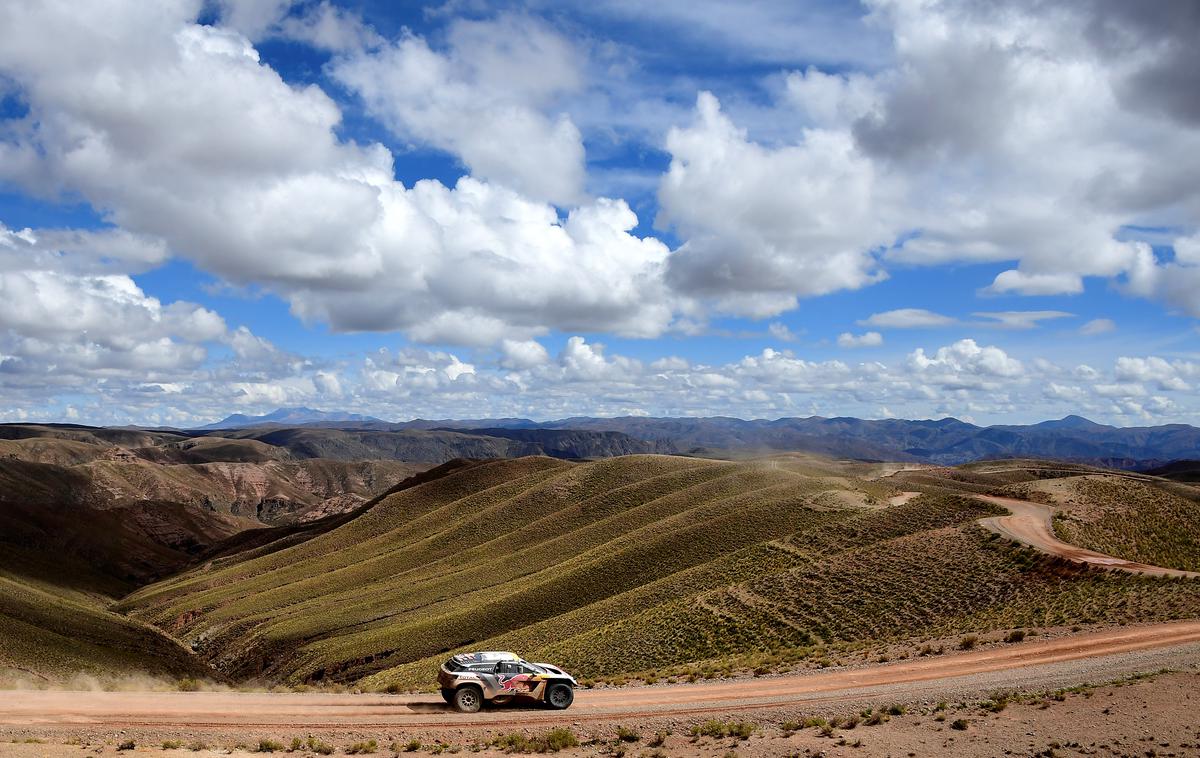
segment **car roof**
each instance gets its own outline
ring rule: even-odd
[[[453,656],[453,659],[462,662],[475,662],[514,661],[520,660],[519,656],[511,652],[503,651],[483,651],[477,652],[461,653]]]

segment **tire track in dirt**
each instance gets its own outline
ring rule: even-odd
[[[348,729],[502,727],[546,725],[744,712],[800,705],[811,708],[884,697],[896,698],[934,691],[956,692],[973,687],[1013,686],[1061,675],[1063,665],[1088,659],[1088,677],[1104,671],[1126,673],[1146,651],[1176,651],[1191,664],[1200,661],[1200,619],[1173,623],[1118,628],[862,668],[722,682],[579,691],[574,706],[565,712],[523,708],[497,709],[475,714],[457,714],[435,696],[389,696],[374,694],[293,694],[218,692],[79,692],[45,691],[0,693],[0,727],[48,728],[77,727],[176,729],[180,731],[246,729]]]

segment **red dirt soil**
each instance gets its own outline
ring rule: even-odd
[[[635,717],[691,716],[776,709],[782,706],[824,707],[894,694],[899,688],[914,693],[923,683],[965,688],[995,672],[1019,672],[1027,678],[1069,662],[1103,658],[1119,662],[1120,656],[1173,648],[1195,653],[1200,647],[1200,620],[1132,627],[1124,627],[856,669],[710,683],[579,691],[573,707],[565,713],[538,709],[498,709],[463,715],[448,708],[437,695],[395,696],[372,694],[306,694],[238,693],[8,691],[0,694],[0,732],[12,732],[16,728],[52,729],[70,726],[97,728],[177,728],[182,731],[288,727],[318,729],[417,727],[441,728],[552,725],[587,722],[612,722]]]

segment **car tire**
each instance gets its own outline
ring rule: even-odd
[[[482,691],[479,687],[472,685],[465,685],[456,690],[454,694],[453,704],[458,711],[465,713],[476,713],[481,709],[483,701],[483,696]]]
[[[546,698],[546,703],[552,708],[558,710],[565,710],[572,704],[574,696],[573,688],[569,684],[561,683],[551,684],[547,691]]]
[[[453,704],[454,698],[454,690],[442,688],[440,692],[443,699],[447,704]]]

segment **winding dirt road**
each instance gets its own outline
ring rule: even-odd
[[[1077,562],[1149,576],[1200,578],[1200,573],[1150,565],[1122,559],[1066,543],[1054,536],[1052,521],[1054,509],[1046,505],[1017,499],[993,496],[974,495],[979,499],[998,505],[1009,510],[1011,515],[981,519],[979,523],[985,527],[1006,537],[1049,554]]]
[[[1118,628],[862,668],[722,682],[579,691],[574,706],[565,713],[532,708],[489,709],[471,716],[452,711],[436,696],[238,693],[8,691],[0,694],[0,731],[73,728],[144,729],[188,731],[279,728],[331,729],[446,728],[610,722],[625,719],[700,715],[800,707],[814,711],[870,701],[906,700],[1001,687],[1061,686],[1090,678],[1092,682],[1163,665],[1193,666],[1200,662],[1200,620]]]

